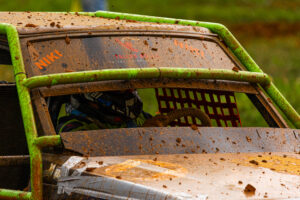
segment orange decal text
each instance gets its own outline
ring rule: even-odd
[[[181,42],[176,40],[175,38],[174,40],[174,45],[191,52],[192,53],[202,57],[203,59],[204,57],[204,52],[201,50],[190,45],[185,42]]]
[[[51,52],[45,56],[40,59],[39,60],[39,61],[34,63],[36,67],[37,67],[41,70],[46,70],[46,67],[51,64],[56,60],[63,56],[58,50],[53,50],[55,51]]]

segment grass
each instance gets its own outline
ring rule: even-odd
[[[276,37],[265,39],[267,38],[247,38],[241,37],[240,40],[245,48],[254,59],[264,72],[268,73],[272,78],[275,84],[282,93],[288,100],[298,113],[300,112],[300,105],[299,101],[300,97],[300,69],[299,65],[300,61],[300,54],[299,49],[300,45],[300,41],[299,37]],[[248,126],[263,126],[264,124],[262,121],[258,112],[252,112],[254,109],[253,105],[247,100],[246,96],[238,95],[237,98],[239,108],[242,119],[244,121],[243,125]]]
[[[184,0],[186,1],[180,0],[144,0],[134,1],[129,4],[127,0],[108,0],[109,10],[113,11],[151,15],[178,18],[193,19],[203,21],[219,22],[224,24],[235,23],[242,23],[256,21],[272,22],[277,21],[281,21],[296,22],[300,20],[300,14],[299,10],[300,4],[300,0],[232,0],[228,1],[220,0]],[[70,11],[80,0],[13,0],[9,1],[5,0],[0,0],[0,10],[5,11]]]
[[[71,1],[73,0],[9,0],[11,1],[5,0],[0,0],[0,10],[3,11],[69,11],[71,6]]]
[[[242,41],[246,49],[255,60],[260,67],[267,73],[271,75],[275,84],[284,95],[290,102],[299,113],[300,111],[300,105],[299,101],[300,97],[300,54],[299,49],[300,45],[300,41],[299,37],[277,37],[275,38],[271,38],[267,40],[264,38],[253,38],[246,41]]]
[[[300,1],[296,0],[289,0],[288,3],[277,0],[253,0],[249,1],[243,0],[226,1],[222,0],[184,0],[186,1],[178,0],[153,0],[149,1],[143,0],[136,1],[128,6],[128,1],[124,0],[109,0],[109,9],[113,11],[151,15],[169,17],[191,19],[202,21],[220,22],[225,24],[230,23],[237,23],[257,21],[271,22],[278,21],[283,21],[294,22],[300,20],[300,13],[298,8],[300,7]]]

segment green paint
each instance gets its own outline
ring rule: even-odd
[[[62,144],[60,135],[54,135],[52,136],[42,136],[35,139],[34,144],[40,147],[40,148],[45,147],[57,146],[61,144]]]
[[[159,78],[197,79],[211,79],[226,80],[246,82],[257,83],[264,85],[269,85],[271,81],[267,74],[254,72],[242,71],[237,72],[230,70],[221,69],[187,68],[173,68],[169,67],[167,68],[137,68],[117,69],[95,70],[91,71],[77,72],[56,74],[37,76],[29,78],[23,81],[25,87],[32,88],[62,84],[77,83],[97,81],[112,80],[125,80],[136,79]]]
[[[17,200],[30,200],[31,198],[31,193],[29,192],[20,191],[5,189],[0,189],[0,199],[4,199]]]
[[[42,199],[42,161],[40,149],[35,145],[33,144],[34,140],[37,136],[36,126],[35,123],[29,90],[29,89],[23,86],[22,82],[26,78],[23,60],[17,29],[13,25],[7,24],[0,24],[0,34],[6,34],[10,50],[12,62],[14,69],[16,84],[19,100],[25,131],[30,157],[30,173],[31,191],[31,196],[33,199],[40,200]],[[7,195],[17,193],[20,191],[9,191],[5,193],[2,193],[2,195]]]

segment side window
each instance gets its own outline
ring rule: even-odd
[[[0,188],[11,189],[16,189],[23,190],[29,184],[29,173],[30,171],[28,150],[19,103],[18,96],[15,84],[8,82],[13,82],[14,75],[13,74],[13,68],[11,64],[9,49],[0,41],[0,113],[2,114],[0,120]]]
[[[9,51],[8,46],[4,45],[0,40],[0,82],[14,82],[14,76],[13,69],[11,61],[11,57]]]
[[[11,60],[10,54],[8,50],[8,48],[7,50],[4,46],[0,45],[0,64],[3,65],[12,65]]]

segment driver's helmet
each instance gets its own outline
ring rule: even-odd
[[[74,95],[71,96],[71,103],[72,107],[89,116],[105,123],[120,124],[124,122],[128,122],[136,119],[142,112],[143,104],[140,98],[135,90],[128,90],[124,91],[116,91],[100,92],[96,92]]]

